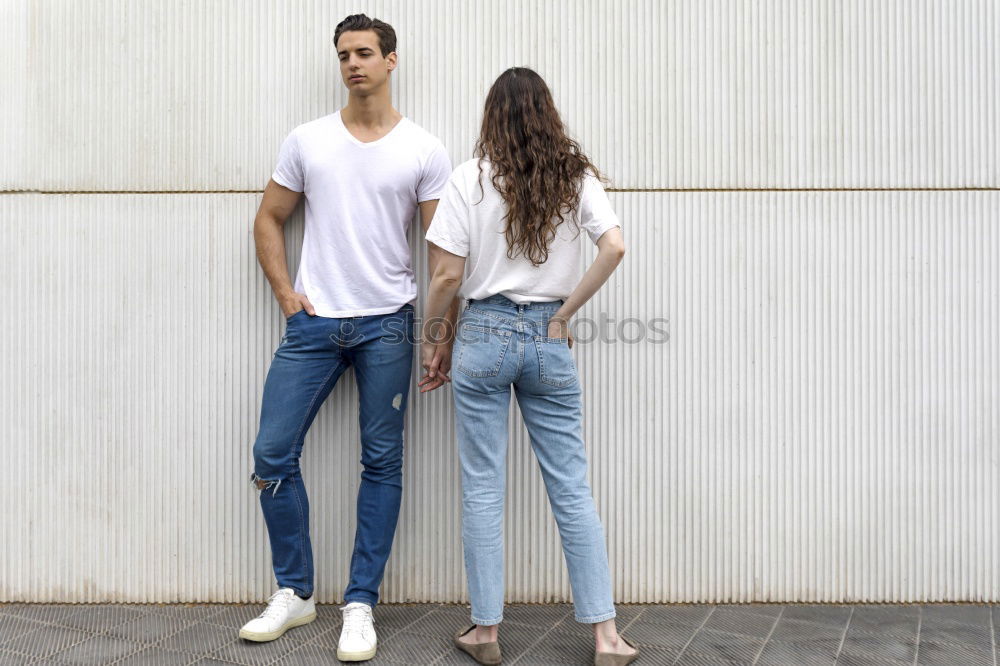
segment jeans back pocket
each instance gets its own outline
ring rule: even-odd
[[[577,373],[568,344],[568,340],[564,338],[552,338],[541,336],[534,336],[534,341],[538,356],[539,372],[539,378],[542,383],[558,388],[562,388],[572,385],[577,379]]]
[[[498,375],[500,369],[511,338],[511,332],[504,330],[476,324],[463,323],[459,326],[457,343],[460,347],[456,365],[457,369],[467,376],[474,377],[492,377]]]

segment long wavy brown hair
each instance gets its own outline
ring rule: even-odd
[[[493,84],[486,99],[481,132],[476,144],[474,155],[479,158],[480,188],[482,192],[483,159],[488,160],[492,168],[491,183],[506,203],[505,230],[509,259],[524,255],[535,267],[547,260],[549,244],[555,237],[557,228],[578,206],[583,178],[589,169],[597,178],[604,180],[577,142],[568,137],[547,85],[537,73],[528,68],[514,67],[503,72]]]

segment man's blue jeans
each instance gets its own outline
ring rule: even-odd
[[[346,368],[353,364],[359,392],[362,463],[361,483],[357,500],[357,528],[345,600],[363,602],[375,606],[397,523],[402,491],[403,430],[413,357],[413,305],[406,305],[396,313],[346,318],[326,318],[299,311],[288,318],[286,334],[276,351],[265,382],[259,430],[253,449],[255,469],[252,480],[262,486],[260,502],[269,534],[274,571],[279,587],[291,587],[301,598],[313,595],[314,573],[309,527],[309,505],[299,466],[304,438],[320,407]]]

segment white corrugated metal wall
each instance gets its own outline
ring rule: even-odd
[[[570,128],[609,176],[630,249],[625,265],[582,315],[667,320],[666,344],[593,342],[579,346],[594,491],[607,532],[618,601],[1000,600],[1000,353],[1000,111],[1000,10],[992,0],[541,1],[209,2],[6,0],[0,4],[0,142],[0,220],[6,232],[0,274],[3,320],[0,396],[0,482],[8,502],[1,518],[0,601],[233,601],[263,599],[272,588],[264,525],[247,479],[263,380],[284,323],[254,258],[251,222],[281,140],[292,127],[345,104],[330,38],[338,19],[359,9],[394,23],[401,43],[394,97],[398,109],[445,141],[455,163],[469,156],[485,91],[507,65],[531,65],[548,79]],[[383,593],[387,601],[464,600],[450,394],[414,395],[408,415],[405,505]],[[307,440],[304,462],[312,499],[319,599],[338,600],[347,576],[359,455],[354,379],[347,374],[322,410]],[[555,531],[524,435],[512,438],[507,529],[509,600],[561,601],[570,595]],[[302,225],[297,214],[288,236],[293,269]]]

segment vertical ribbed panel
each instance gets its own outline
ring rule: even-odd
[[[624,193],[612,195],[626,230],[629,251],[623,267],[582,313],[620,341],[581,343],[576,354],[584,383],[587,443],[595,495],[607,532],[617,600],[624,602],[690,601],[999,600],[1000,481],[996,459],[1000,430],[1000,244],[998,192],[824,192],[820,193]],[[264,598],[271,588],[265,531],[248,477],[263,380],[281,332],[281,318],[254,258],[251,222],[260,195],[7,195],[0,197],[7,240],[0,254],[0,296],[6,306],[0,409],[0,440],[6,460],[0,475],[10,506],[1,516],[0,601],[238,601]],[[465,597],[459,530],[459,488],[449,393],[413,394],[408,416],[404,506],[384,591],[386,601],[461,600]],[[352,542],[359,455],[356,386],[349,372],[328,399],[306,441],[304,464],[312,501],[319,600],[331,601],[343,594]],[[514,416],[506,532],[510,601],[562,601],[570,594],[554,525],[521,423]],[[657,317],[669,339],[625,344],[620,340]],[[291,249],[302,240],[298,215],[287,232]]]
[[[443,140],[455,163],[470,156],[487,88],[502,70],[514,64],[534,67],[549,81],[568,126],[619,189],[981,187],[1000,186],[1000,71],[1000,11],[995,0],[845,0],[730,2],[723,0],[482,0],[241,2],[234,0],[178,4],[153,0],[8,0],[0,11],[0,80],[6,97],[0,117],[5,157],[0,164],[0,190],[145,191],[261,190],[271,172],[281,139],[296,125],[341,108],[347,101],[331,39],[335,24],[350,12],[363,11],[393,23],[398,32],[400,62],[392,88],[397,108]]]
[[[28,14],[27,3],[23,0],[10,0],[0,4],[0,85],[3,91],[3,100],[0,104],[0,144],[3,148],[4,158],[0,167],[0,191],[23,188],[32,182],[25,171],[28,167],[25,152],[28,148],[26,137],[28,122],[29,71],[28,64]]]

